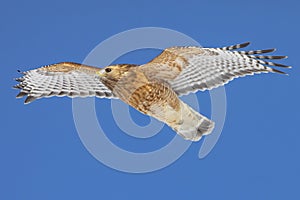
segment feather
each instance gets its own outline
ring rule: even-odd
[[[20,98],[28,95],[25,101],[26,104],[30,103],[39,98],[43,97],[60,96],[67,96],[71,97],[80,96],[82,97],[91,96],[114,98],[114,96],[110,90],[102,83],[96,72],[99,71],[99,68],[92,67],[75,63],[69,63],[65,62],[46,66],[36,69],[25,72],[18,71],[25,76],[14,79],[20,83],[12,87],[21,90],[17,97]]]
[[[249,42],[244,42],[246,43],[238,44],[234,45],[220,48],[220,49],[225,51],[230,50],[238,49],[246,47],[251,43]]]
[[[156,79],[161,77],[162,81],[167,81],[175,92],[179,95],[187,94],[191,92],[209,90],[223,85],[236,78],[255,74],[272,72],[275,73],[285,74],[285,72],[280,71],[271,67],[271,66],[287,68],[291,67],[287,65],[266,61],[260,59],[283,59],[287,56],[276,56],[254,55],[257,54],[267,53],[275,51],[275,49],[271,49],[248,51],[230,51],[245,47],[249,45],[249,42],[246,43],[219,48],[184,47],[174,47],[164,50],[162,54],[155,58],[149,63],[142,66],[148,74],[155,74]],[[180,62],[179,58],[185,62]],[[163,73],[164,76],[160,75]]]

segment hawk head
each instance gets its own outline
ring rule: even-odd
[[[121,80],[121,78],[129,72],[130,68],[137,66],[138,65],[126,64],[120,64],[118,65],[114,65],[108,66],[104,68],[97,72],[97,73],[100,77],[101,81],[111,90],[113,90],[113,89],[117,83]]]

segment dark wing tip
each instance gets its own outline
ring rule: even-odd
[[[273,49],[266,49],[258,51],[260,53],[269,53],[274,52],[278,49],[275,48],[271,48]]]
[[[22,89],[23,88],[19,83],[18,85],[14,85],[13,88],[16,89]]]
[[[231,50],[243,48],[249,45],[251,43],[249,42],[245,42],[245,43],[233,45],[220,48],[221,49],[227,51],[227,50]]]
[[[286,56],[272,56],[258,55],[247,55],[249,58],[258,59],[266,60],[285,59],[288,57]]]
[[[239,48],[243,48],[249,46],[247,45],[251,45],[250,44],[249,40],[248,42],[243,43],[236,46],[239,46]]]
[[[286,56],[267,56],[261,55],[263,56],[256,56],[256,58],[261,59],[271,59],[269,60],[278,59],[285,59],[288,57]]]
[[[271,56],[272,58],[270,59],[285,59],[289,57],[287,56]]]
[[[27,73],[20,70],[17,70],[17,72],[22,74],[25,75]]]
[[[14,78],[15,81],[20,82],[24,81],[26,79],[22,77],[18,77],[20,78]]]
[[[17,98],[21,98],[27,95],[29,93],[25,92],[22,91],[18,93],[16,97]]]
[[[291,66],[286,65],[278,63],[271,62],[267,62],[268,65],[280,67],[285,68],[291,68]]]
[[[273,72],[281,74],[288,75],[288,74],[282,71],[272,68],[272,72]]]
[[[36,97],[32,96],[27,96],[27,97],[24,102],[24,104],[28,104],[32,102],[37,99]]]
[[[274,48],[272,49],[268,49],[258,50],[244,51],[238,52],[245,55],[263,54],[266,53],[270,53],[276,51],[276,49]]]

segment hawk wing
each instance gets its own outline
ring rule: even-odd
[[[68,62],[64,62],[43,67],[25,72],[20,72],[24,75],[21,77],[16,79],[16,81],[21,82],[13,87],[20,89],[20,93],[17,95],[17,99],[27,95],[25,102],[25,104],[29,103],[39,98],[46,97],[57,96],[80,97],[94,96],[102,98],[114,98],[112,93],[101,81],[99,77],[96,73],[101,69],[99,68],[93,67],[75,63]]]
[[[270,67],[271,66],[285,67],[289,69],[289,66],[266,61],[264,59],[282,59],[287,57],[285,56],[272,56],[256,55],[275,51],[275,49],[271,49],[251,51],[236,51],[235,49],[246,47],[249,43],[235,45],[221,48],[182,47],[174,47],[165,49],[161,54],[148,63],[142,66],[144,73],[150,78],[163,80],[169,83],[172,88],[179,96],[200,90],[203,91],[221,86],[238,77],[242,77],[246,75],[251,75],[261,73],[275,72],[285,74],[285,73]]]

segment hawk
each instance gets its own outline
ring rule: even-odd
[[[180,96],[193,92],[209,90],[224,85],[235,78],[250,75],[270,72],[284,74],[285,73],[269,66],[291,68],[288,66],[267,61],[267,59],[283,59],[287,56],[279,56],[257,55],[275,51],[275,49],[270,49],[250,51],[238,51],[237,49],[248,46],[250,42],[219,48],[205,48],[193,46],[181,47],[173,47],[163,50],[162,53],[149,62],[143,65],[125,64],[120,64],[108,66],[100,68],[69,62],[64,62],[50,65],[20,73],[24,75],[15,81],[21,82],[13,87],[20,89],[20,93],[15,97],[20,98],[26,95],[25,104],[26,104],[43,97],[59,96],[78,97],[88,97],[95,96],[101,98],[118,98],[144,114],[151,116],[165,123],[186,140],[197,141],[204,135],[210,134],[214,127],[214,122],[194,110],[189,106],[179,99]]]

